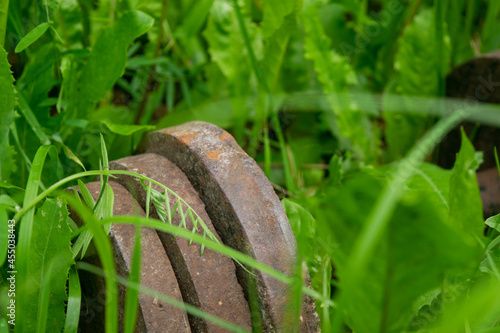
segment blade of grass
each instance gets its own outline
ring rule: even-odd
[[[233,332],[250,332],[243,328],[219,318],[202,311],[194,306],[182,302],[162,294],[152,289],[148,288],[136,283],[131,282],[125,278],[118,276],[114,276],[113,279],[121,284],[137,291],[158,299],[166,303],[174,306],[183,309],[190,314],[211,322],[223,328]],[[101,276],[105,276],[103,271],[97,267],[84,262],[80,262],[76,264],[78,268]]]
[[[113,216],[113,217],[97,221],[98,225],[113,223],[133,224],[156,229],[156,230],[179,236],[188,240],[192,240],[197,243],[217,252],[229,257],[243,264],[258,270],[276,279],[289,285],[293,284],[293,278],[289,277],[283,273],[276,270],[240,252],[222,244],[206,238],[198,234],[194,234],[190,231],[176,226],[138,216]],[[302,292],[323,302],[331,306],[335,305],[329,298],[325,298],[315,291],[303,285]],[[77,235],[88,228],[85,225],[73,234]]]
[[[139,301],[139,290],[127,286],[125,309],[124,325],[124,329],[125,333],[133,333],[135,330]],[[135,240],[132,258],[132,265],[129,277],[129,282],[140,285],[141,268],[141,227],[136,224],[135,231]]]
[[[81,299],[81,290],[79,278],[75,266],[72,266],[69,273],[68,294],[68,300],[64,333],[76,333],[78,329],[79,319],[80,315]]]
[[[344,280],[343,289],[355,288],[357,283],[361,283],[361,279],[366,265],[375,247],[382,236],[402,194],[406,183],[415,173],[415,171],[429,153],[436,143],[440,142],[443,136],[463,119],[476,109],[461,109],[455,111],[448,117],[442,119],[432,128],[426,134],[421,141],[417,143],[407,156],[397,167],[391,180],[385,187],[372,210],[364,227],[353,248],[353,250],[348,261],[349,265],[348,273]],[[342,332],[342,314],[339,312],[334,319],[332,332]],[[344,305],[344,293],[341,288],[338,293],[337,303],[340,309]]]
[[[105,171],[109,171],[109,163],[107,150],[105,142],[103,137],[101,133],[100,135],[100,141],[101,151],[102,165],[101,169]],[[96,206],[96,209],[103,196],[105,187],[108,181],[109,177],[102,174],[100,179],[101,185],[101,191],[98,198]]]
[[[150,211],[149,213],[150,208],[151,194],[152,186],[151,182],[149,182],[147,188],[146,205],[145,207],[146,211],[146,217],[149,217]]]
[[[74,259],[78,254],[82,250],[80,259],[84,259],[83,258],[92,238],[90,232],[88,231],[78,237],[72,249]],[[77,180],[81,195],[83,198],[86,205],[92,209],[95,207],[95,202],[90,192],[82,181],[79,179]],[[75,196],[80,200],[80,196],[75,192]],[[74,190],[76,191],[76,187]]]
[[[27,273],[28,261],[30,257],[30,247],[34,218],[34,205],[25,211],[25,215],[20,222],[21,224],[19,232],[19,241],[16,247],[17,249],[18,282],[20,287],[23,288],[27,282]],[[46,157],[50,149],[56,147],[52,146],[46,146],[44,145],[39,148],[34,158],[31,170],[28,179],[23,203],[23,207],[30,206],[37,196],[38,190],[41,180],[41,176]],[[25,304],[28,300],[20,294],[17,300],[19,317],[23,319],[23,312]],[[16,331],[23,332],[24,326],[22,319],[16,326]],[[14,221],[19,221],[19,215]]]
[[[48,136],[44,133],[42,128],[33,112],[20,91],[17,95],[18,99],[19,107],[20,112],[24,117],[39,140],[42,145],[49,145],[51,142]]]
[[[498,156],[496,147],[494,147],[494,152],[495,160],[498,172],[499,172],[499,176],[500,174],[500,164]]]
[[[60,194],[61,197],[66,199],[68,203],[81,218],[81,220],[85,222],[86,229],[91,232],[98,254],[104,270],[105,284],[106,309],[105,310],[105,331],[108,333],[113,333],[118,332],[118,290],[116,281],[113,277],[116,275],[116,271],[114,263],[114,258],[111,243],[103,229],[103,224],[100,224],[88,208],[81,204],[81,202],[70,194],[63,191]]]

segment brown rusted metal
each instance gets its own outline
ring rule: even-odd
[[[182,301],[180,290],[173,269],[155,230],[148,228],[142,228],[142,245],[141,284],[177,300]],[[145,294],[139,294],[139,310],[135,332],[163,332],[182,333],[191,331],[186,312],[180,309]],[[84,276],[81,279],[85,296],[82,309],[81,328],[85,332],[98,332],[103,330],[104,324],[105,284],[103,278],[83,272]],[[128,276],[131,266],[135,235],[135,226],[128,224],[115,224],[111,226],[109,235],[113,246],[117,275]],[[117,183],[109,182],[114,192],[114,200],[113,215],[138,215],[145,216],[144,212],[128,191]],[[120,326],[122,331],[125,297],[125,288],[120,284],[119,291],[119,306]],[[96,201],[100,191],[99,181],[85,184]],[[94,264],[100,264],[97,255],[91,255],[85,259]],[[77,216],[73,212],[72,217],[81,225]],[[87,310],[85,303],[89,305]]]
[[[481,196],[483,204],[483,211],[486,218],[500,213],[500,182],[499,173],[497,168],[493,168],[484,171],[478,172],[477,177],[480,189]]]
[[[225,244],[243,252],[285,274],[291,277],[295,261],[297,246],[292,230],[280,202],[271,185],[258,165],[238,145],[230,134],[215,125],[202,122],[193,122],[150,133],[146,147],[147,152],[159,154],[166,157],[173,162],[184,172],[200,195],[206,206],[207,211],[218,233]],[[264,329],[269,332],[280,331],[284,318],[289,291],[288,285],[257,271],[257,290],[259,298]],[[312,298],[304,297],[300,332],[314,332],[318,330],[318,320]],[[248,294],[247,273],[237,266],[238,278]]]
[[[500,104],[500,51],[495,51],[472,59],[456,67],[446,78],[446,95],[453,98],[464,99],[468,105],[475,102],[493,103]],[[484,161],[479,170],[484,170],[495,167],[494,147],[500,147],[500,129],[495,127],[481,125],[471,122],[463,122],[461,125],[472,141],[476,150],[484,152]],[[456,153],[460,150],[461,134],[459,128],[457,128],[448,134],[440,145],[438,157],[438,164],[446,168],[450,168],[454,165]]]
[[[158,232],[174,269],[185,302],[196,306],[206,312],[250,330],[251,328],[250,312],[241,287],[237,281],[234,264],[231,259],[209,249],[205,250],[203,256],[200,255],[200,246],[194,243],[190,246],[188,240],[180,237],[175,238],[169,234]],[[198,194],[182,171],[165,157],[154,154],[142,154],[121,159],[110,163],[110,168],[114,170],[126,170],[138,172],[155,180],[174,191],[194,209],[199,215],[211,232],[220,240],[205,210],[205,207]],[[118,181],[132,192],[143,208],[146,203],[146,192],[139,182],[128,176],[119,175]],[[189,316],[192,332],[226,332],[221,327],[194,316]],[[180,225],[181,219],[178,210],[171,221],[175,225]],[[169,195],[172,210],[177,201],[174,196]],[[150,211],[153,217],[158,218],[155,209],[151,203]],[[188,216],[186,222],[187,229],[192,230],[191,220]],[[162,192],[162,188],[156,185],[152,185],[155,190]],[[202,233],[201,227],[197,233]]]

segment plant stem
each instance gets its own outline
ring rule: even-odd
[[[279,119],[275,107],[272,95],[266,80],[262,75],[254,52],[244,22],[237,0],[233,0],[234,5],[237,18],[245,43],[247,50],[248,50],[252,66],[258,81],[265,91],[268,97],[269,103],[269,107],[271,111],[271,124],[272,124],[280,145],[281,156],[284,164],[284,168],[285,178],[288,190],[292,192],[294,191],[295,187],[293,183],[290,171],[290,166],[287,154],[285,142]],[[270,159],[269,161],[270,152],[270,148],[267,148],[266,151],[268,158],[266,158],[266,170],[270,171]],[[267,127],[267,116],[266,121],[265,135],[268,135],[264,138],[265,143],[268,138],[269,129]],[[269,177],[269,173],[265,175]]]
[[[138,112],[134,121],[134,124],[140,124],[144,113],[150,92],[151,87],[153,83],[154,78],[156,71],[156,64],[152,64],[146,85],[146,88],[138,110]],[[159,29],[158,39],[155,52],[155,59],[160,55],[161,47],[162,40],[164,39],[164,34],[163,23],[166,19],[167,0],[163,0],[162,5],[162,12],[160,24]]]

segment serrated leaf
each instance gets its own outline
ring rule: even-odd
[[[5,161],[12,160],[12,154],[9,143],[9,130],[15,115],[14,108],[16,104],[16,99],[15,90],[13,85],[14,79],[7,58],[7,54],[1,45],[0,48],[0,124],[0,180],[8,180],[12,171],[11,168],[3,167]]]
[[[64,153],[67,158],[73,161],[83,168],[83,170],[86,171],[86,169],[85,167],[78,157],[72,152],[70,148],[63,144],[62,143],[63,151]]]
[[[248,52],[237,19],[235,9],[232,3],[224,0],[215,0],[211,9],[206,29],[203,34],[209,45],[209,52],[213,61],[217,64],[228,81],[233,111],[236,135],[237,139],[241,139],[244,131],[244,125],[246,121],[248,110],[246,103],[246,97],[250,90],[250,84],[252,73],[252,67]],[[250,39],[257,58],[261,58],[262,50],[260,32],[257,26],[246,17],[244,17],[244,24]]]
[[[134,39],[148,31],[153,26],[153,18],[139,11],[126,12],[112,27],[103,29],[92,48],[92,52],[78,80],[80,88],[73,98],[68,101],[67,118],[85,118],[86,113],[93,110],[95,106],[104,96],[107,91],[114,85],[116,81],[123,73],[126,65],[127,53],[127,49]]]
[[[35,42],[46,32],[50,25],[46,22],[40,24],[32,30],[25,36],[23,37],[16,47],[15,50],[16,54],[21,52]]]
[[[50,315],[47,319],[46,326],[52,331],[61,331],[65,322],[65,304],[67,300],[66,285],[69,269],[72,263],[71,242],[71,232],[67,222],[68,212],[65,201],[59,198],[55,199],[48,198],[37,211],[34,222],[36,226],[33,229],[31,241],[31,255],[28,267],[28,275],[27,284],[24,291],[30,302],[26,303],[27,308],[23,319],[27,331],[34,332],[36,328],[39,295],[42,281],[47,274],[47,270],[52,266],[50,285],[50,298],[48,307]]]
[[[500,232],[500,214],[498,214],[488,218],[485,222],[485,224],[494,229]]]
[[[119,124],[113,123],[107,120],[100,121],[109,128],[111,132],[121,135],[127,136],[141,131],[145,131],[154,130],[156,126],[148,125],[129,125]]]
[[[440,74],[449,72],[450,56],[450,45],[449,36],[445,30],[443,43],[443,60],[437,52],[437,45],[434,15],[434,9],[426,9],[415,16],[410,25],[406,27],[399,41],[394,64],[395,76],[394,80],[389,86],[388,92],[400,95],[415,96],[438,96],[440,92],[439,83],[443,79]],[[403,157],[406,153],[422,135],[431,122],[429,117],[421,114],[396,112],[388,112],[384,115],[386,126],[386,137],[389,149],[388,156],[391,161]],[[433,106],[423,103],[419,107],[424,110]],[[403,109],[405,103],[403,98]]]
[[[374,158],[374,150],[371,126],[366,115],[349,100],[339,98],[338,94],[347,92],[348,85],[357,83],[357,79],[353,69],[346,58],[332,49],[331,43],[324,31],[316,6],[312,4],[307,4],[304,9],[302,19],[306,36],[304,44],[306,58],[313,61],[315,71],[324,91],[327,95],[330,106],[333,112],[325,111],[325,121],[329,123],[332,131],[340,140],[344,140],[346,148],[350,148],[358,157],[369,161]]]
[[[297,21],[294,12],[285,18],[278,30],[277,30],[265,40],[263,55],[263,58],[260,64],[269,88],[273,91],[277,81],[279,72],[284,58],[288,43],[292,34],[297,30]]]
[[[464,234],[448,223],[446,218],[436,207],[425,191],[415,190],[406,192],[397,208],[381,241],[370,257],[363,284],[354,286],[344,281],[350,275],[348,259],[353,251],[353,246],[371,211],[382,189],[381,181],[365,173],[348,178],[343,186],[330,190],[314,211],[318,221],[319,235],[322,244],[326,244],[328,252],[332,258],[339,281],[338,287],[346,296],[345,311],[350,328],[357,332],[401,332],[407,329],[414,302],[431,290],[441,287],[443,277],[447,274],[452,275],[470,267],[476,258],[473,248]]]
[[[451,170],[446,170],[432,164],[425,163],[415,170],[415,175],[409,180],[408,185],[409,189],[413,191],[417,191],[422,194],[426,195],[428,200],[434,202],[436,208],[443,212],[446,216],[448,212],[449,186],[450,184]]]
[[[473,146],[462,129],[462,136],[461,147],[454,165],[450,181],[449,204],[449,213],[450,223],[467,234],[472,244],[476,245],[478,252],[479,248],[478,239],[482,239],[484,226],[482,203],[481,199],[479,186],[477,181],[476,172],[480,162]]]
[[[309,211],[308,211],[299,204],[288,199],[283,199],[281,202],[284,208],[286,214],[289,220],[298,243],[299,249],[302,257],[315,256],[314,250],[316,229],[316,221]]]
[[[293,12],[296,6],[296,0],[285,0],[279,1],[267,0],[262,1],[263,17],[262,24],[261,22],[263,37],[265,38],[269,37],[275,33],[282,25],[284,21],[285,17]]]

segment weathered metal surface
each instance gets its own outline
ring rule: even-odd
[[[446,78],[446,96],[454,98],[463,99],[465,104],[469,105],[480,102],[491,103],[500,103],[500,51],[495,51],[472,59],[456,67]],[[463,122],[461,125],[472,141],[476,150],[484,152],[484,161],[479,170],[484,170],[495,167],[494,148],[500,146],[500,128],[483,125],[478,127],[478,124],[471,122]],[[461,134],[458,127],[449,133],[440,145],[438,157],[438,164],[446,168],[450,168],[454,165],[456,153],[460,150]],[[470,134],[475,133],[473,137]]]
[[[230,134],[215,125],[202,122],[193,122],[150,133],[146,147],[147,152],[163,155],[176,164],[185,173],[204,202],[208,213],[218,233],[225,244],[245,253],[287,275],[291,276],[294,264],[297,244],[290,226],[280,202],[271,185],[258,165],[238,145]],[[257,271],[257,286],[263,323],[266,332],[279,331],[283,321],[288,296],[290,291],[286,284]],[[304,298],[300,332],[314,332],[318,330],[318,320],[313,301],[309,296]],[[238,280],[248,293],[247,273],[237,266]]]
[[[142,228],[142,245],[141,284],[177,300],[182,301],[180,290],[173,269],[155,230],[148,228]],[[163,332],[182,333],[191,331],[186,312],[145,294],[139,294],[139,310],[135,332]],[[83,304],[89,303],[92,319],[88,320],[88,314],[85,310],[81,320],[84,331],[94,332],[103,330],[104,324],[105,284],[103,279],[91,274],[85,274],[82,282],[86,299]],[[135,236],[135,226],[128,224],[112,224],[109,235],[113,246],[117,275],[128,276],[131,267]],[[127,190],[117,183],[109,182],[114,192],[114,202],[113,215],[145,215],[143,210]],[[120,284],[119,291],[119,302],[120,330],[122,331],[125,297],[125,288]],[[85,184],[96,201],[100,191],[99,181]],[[85,259],[94,264],[99,264],[99,258],[95,255]],[[73,218],[79,223],[78,218],[72,213]]]
[[[480,189],[481,196],[483,204],[483,211],[486,218],[500,213],[500,181],[499,174],[497,168],[494,168],[479,172],[478,172],[477,176]]]
[[[206,248],[202,257],[200,253],[200,246],[194,243],[190,246],[188,240],[180,237],[174,238],[172,235],[160,232],[159,234],[177,276],[184,300],[206,312],[246,328],[251,329],[250,312],[241,287],[236,278],[235,266],[231,259]],[[219,238],[206,212],[205,207],[198,194],[182,171],[165,157],[154,154],[142,154],[121,159],[110,163],[110,168],[116,170],[127,170],[140,173],[153,179],[174,191],[196,211],[214,235]],[[140,183],[132,178],[124,175],[119,175],[118,181],[132,192],[143,208],[146,203],[146,192]],[[226,332],[220,327],[194,316],[190,316],[191,329],[195,332]],[[181,219],[178,210],[171,221],[175,225],[180,225]],[[169,195],[172,210],[177,201],[174,196]],[[187,215],[186,223],[187,229],[192,230],[192,222]],[[158,218],[152,203],[150,208],[151,216]],[[164,192],[160,186],[153,185],[154,190]],[[202,234],[201,227],[197,233]]]

